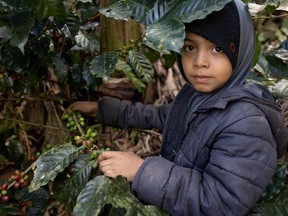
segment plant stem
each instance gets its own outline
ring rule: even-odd
[[[81,136],[85,137],[85,134],[83,130],[82,129],[82,128],[79,123],[75,113],[74,112],[72,117],[77,127],[77,128],[79,131],[81,135]]]
[[[21,120],[11,118],[5,117],[4,120],[12,121],[14,122],[30,125],[40,127],[42,127],[55,130],[64,130],[68,132],[70,130],[64,129],[66,128],[61,128],[52,126],[44,125],[36,123],[29,122]]]

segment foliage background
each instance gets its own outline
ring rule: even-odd
[[[17,169],[28,174],[30,182],[33,176],[30,166],[37,159],[38,153],[43,153],[48,149],[71,140],[75,134],[69,130],[62,118],[63,111],[69,104],[79,100],[95,100],[104,95],[110,95],[115,97],[160,105],[172,101],[184,83],[175,64],[174,52],[179,52],[183,38],[182,29],[182,21],[190,21],[214,10],[218,10],[228,1],[222,0],[199,1],[198,9],[189,5],[183,5],[178,0],[164,1],[127,1],[64,0],[0,0],[0,180],[5,182]],[[251,81],[261,83],[269,88],[281,103],[286,114],[288,109],[287,95],[288,59],[288,19],[288,1],[278,0],[245,1],[253,17],[257,34],[257,51],[255,55],[255,64],[250,77]],[[99,125],[92,119],[86,119],[86,125],[98,132],[97,140],[103,148],[107,147],[118,150],[131,150],[144,157],[153,154],[158,155],[162,136],[156,131],[122,130]],[[9,205],[5,203],[0,204],[5,209],[9,208],[14,213],[19,212],[18,204],[23,200],[32,199],[34,208],[21,208],[22,213],[43,214],[39,209],[43,209],[49,216],[71,211],[67,206],[51,195],[51,189],[48,183],[46,190],[39,192],[36,197],[30,197],[24,187],[21,191],[12,191]],[[284,158],[269,192],[262,200],[262,205],[257,208],[261,215],[273,215],[277,212],[287,213],[286,161]],[[37,204],[35,209],[35,199],[42,200]],[[191,11],[185,14],[187,8]]]

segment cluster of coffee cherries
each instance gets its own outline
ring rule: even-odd
[[[78,135],[74,136],[74,140],[77,146],[78,145],[87,145],[87,147],[92,148],[94,143],[97,136],[97,132],[92,129],[93,128],[88,128],[85,135],[81,135],[81,136]]]
[[[97,139],[98,135],[97,130],[90,128],[92,127],[87,127],[87,125],[85,125],[85,120],[79,112],[73,113],[74,112],[70,112],[64,115],[64,120],[67,122],[66,125],[69,130],[73,132],[74,136],[73,138],[73,142],[78,146],[79,146],[83,145],[88,147],[89,148],[90,156],[90,161],[94,161],[92,165],[93,168],[96,169],[98,165],[96,161],[101,152],[109,150],[110,149],[99,149],[99,148],[96,144]],[[77,124],[81,127],[82,128],[77,128]],[[77,132],[78,129],[78,134]]]
[[[73,117],[74,113],[76,118],[76,119],[79,123],[79,125],[83,127],[84,125],[85,127],[85,119],[80,112],[75,112],[77,113],[71,112],[67,112],[69,113],[65,114],[63,118],[67,121],[66,126],[70,131],[77,131],[77,125]]]
[[[14,174],[8,179],[8,182],[3,183],[0,188],[1,193],[0,195],[2,204],[3,203],[5,203],[9,201],[9,189],[11,188],[18,189],[22,187],[26,187],[27,185],[28,175],[25,174],[20,172],[19,170],[15,170]]]
[[[76,133],[78,134],[73,137],[74,141],[78,146],[82,145],[86,145],[87,147],[92,148],[94,143],[95,143],[97,135],[97,131],[94,130],[90,127],[85,127],[85,119],[80,112],[72,113],[74,112],[68,112],[68,113],[64,115],[64,119],[67,123],[66,122],[66,126],[70,131],[74,132],[78,132],[76,131],[80,129],[78,128],[77,127],[77,123],[81,128],[80,133]],[[83,127],[87,128],[86,132],[82,129]]]
[[[101,153],[105,151],[109,151],[111,149],[109,148],[105,148],[107,149],[93,150],[90,155],[90,159],[91,161],[94,160],[93,165],[92,163],[92,168],[95,169],[97,168],[98,164],[96,161],[98,157]]]
[[[119,56],[124,57],[126,57],[128,55],[129,51],[134,50],[140,49],[142,45],[142,43],[138,41],[130,40],[130,43],[128,45],[124,46],[118,50],[117,51],[119,55]]]

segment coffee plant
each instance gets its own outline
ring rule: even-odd
[[[99,175],[97,168],[97,158],[101,152],[107,150],[97,140],[97,131],[88,126],[84,131],[82,126],[84,121],[80,113],[74,113],[70,112],[64,116],[71,131],[73,131],[74,138],[72,142],[62,144],[51,149],[42,154],[33,165],[34,172],[34,176],[28,188],[30,192],[36,191],[50,182],[54,180],[53,187],[53,193],[57,200],[61,201],[69,205],[73,211],[74,215],[97,215],[101,214],[106,215],[109,211],[109,214],[120,214],[126,211],[125,215],[135,214],[140,215],[166,215],[154,206],[146,206],[140,203],[134,195],[130,191],[129,183],[123,178],[119,177],[112,179]]]
[[[192,1],[170,0],[143,1],[137,0],[100,0],[0,0],[0,171],[11,167],[16,168],[0,181],[0,215],[57,215],[60,206],[72,215],[167,215],[163,211],[153,206],[144,205],[131,192],[129,183],[120,176],[114,179],[104,177],[98,171],[97,158],[101,152],[106,151],[107,147],[102,144],[99,137],[101,126],[77,113],[70,112],[58,120],[66,106],[79,99],[96,99],[100,94],[101,85],[111,77],[125,77],[132,83],[139,95],[143,95],[148,84],[153,80],[154,72],[153,63],[159,59],[163,60],[166,68],[172,67],[175,62],[174,53],[180,52],[185,35],[183,22],[189,22],[202,17],[215,10],[219,10],[230,0],[198,0]],[[288,44],[288,21],[282,17],[287,16],[288,1],[282,0],[245,1],[254,19],[257,33],[257,51],[254,58],[254,67],[250,77],[250,81],[262,83],[269,88],[278,100],[287,96],[288,72],[287,62]],[[271,183],[255,207],[251,210],[251,215],[288,215],[288,190],[286,182],[286,162],[280,164]],[[141,38],[131,39],[120,47],[106,50],[101,35],[107,23],[102,23],[103,17],[130,22],[132,20],[145,29]],[[56,133],[44,134],[49,130],[63,132],[66,136],[56,137]],[[31,120],[31,116],[49,116],[45,119]],[[273,27],[270,33],[262,27],[266,24]],[[45,124],[47,119],[58,124]],[[278,41],[277,45],[272,45],[272,41]]]

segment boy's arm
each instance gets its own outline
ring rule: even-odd
[[[133,103],[129,101],[121,100],[115,98],[109,97],[103,97],[101,101],[98,102],[98,109],[97,118],[101,123],[115,127],[128,128],[134,127],[135,128],[157,128],[162,131],[165,120],[169,110],[170,105],[166,105],[158,107],[154,105],[145,105],[141,103]]]

